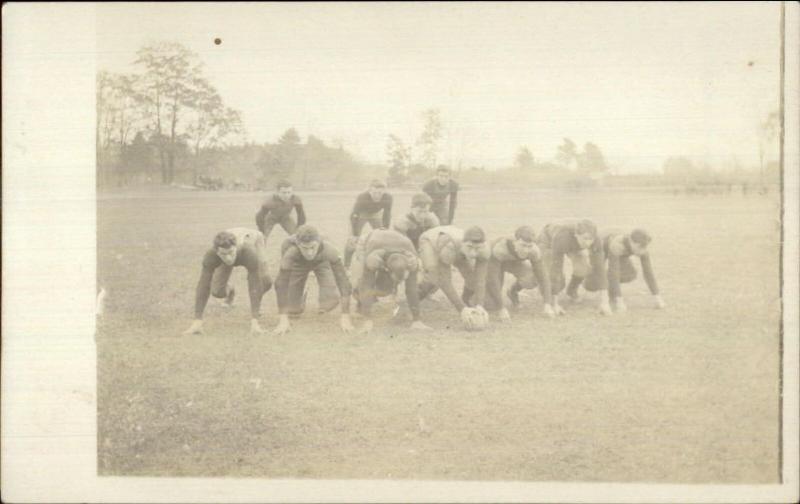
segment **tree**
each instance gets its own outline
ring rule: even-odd
[[[395,135],[390,134],[387,141],[387,155],[389,159],[389,172],[388,183],[392,186],[398,186],[403,184],[408,177],[408,167],[411,161],[411,151],[410,147],[405,145],[401,139]]]
[[[556,158],[557,163],[566,168],[572,168],[576,166],[578,157],[577,145],[569,138],[564,138],[562,145],[557,147]]]
[[[442,136],[443,130],[439,109],[428,109],[423,112],[422,116],[424,123],[424,129],[417,141],[417,145],[421,148],[421,162],[432,170],[436,168],[439,147],[438,143]]]
[[[291,179],[295,172],[296,165],[301,153],[300,137],[295,128],[288,128],[280,138],[277,144],[265,150],[264,154],[258,164],[262,171],[262,176],[265,181],[276,178]]]
[[[589,174],[595,174],[608,171],[608,167],[601,151],[599,147],[591,142],[587,142],[584,146],[583,151],[578,157],[578,164],[580,171]]]
[[[224,143],[227,138],[242,134],[244,130],[240,113],[233,109],[224,106],[223,102],[215,88],[206,81],[202,79],[194,83],[194,94],[192,98],[193,118],[187,127],[186,133],[194,148],[193,179],[196,184],[199,172],[200,157],[201,149],[218,147]]]
[[[197,97],[197,86],[204,81],[201,70],[202,66],[196,54],[178,43],[170,42],[162,42],[145,46],[138,51],[134,64],[143,70],[137,95],[138,99],[147,110],[158,144],[162,176],[162,183],[168,184],[174,181],[174,163],[179,141],[179,123],[186,107],[193,107]]]
[[[528,147],[522,146],[519,150],[516,156],[515,161],[515,166],[520,169],[530,169],[534,167],[534,157],[532,153]]]

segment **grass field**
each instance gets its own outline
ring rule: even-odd
[[[106,311],[98,330],[98,459],[100,475],[230,476],[285,478],[385,478],[616,482],[766,483],[778,481],[779,384],[779,215],[777,195],[694,197],[635,191],[560,192],[556,191],[462,192],[456,224],[481,224],[493,238],[527,222],[537,228],[554,218],[590,216],[599,226],[644,226],[655,236],[651,254],[668,309],[654,311],[643,280],[622,287],[630,311],[605,318],[596,315],[592,298],[579,305],[564,304],[569,314],[554,321],[542,318],[539,293],[531,292],[510,324],[493,323],[489,331],[472,333],[461,330],[456,311],[442,301],[423,304],[423,319],[437,330],[431,333],[412,333],[405,323],[391,323],[389,302],[377,305],[375,333],[346,335],[338,332],[337,312],[318,317],[312,309],[287,335],[250,337],[245,275],[237,270],[233,279],[241,295],[230,313],[209,302],[204,336],[181,336],[190,323],[201,258],[216,231],[235,226],[254,226],[254,215],[264,195],[251,193],[162,192],[146,195],[122,194],[101,196],[98,201],[98,283],[108,291]],[[303,196],[310,220],[337,244],[343,244],[353,193],[314,193]],[[262,327],[277,323],[274,290],[264,297]],[[272,274],[284,232],[276,227],[270,242]],[[395,196],[395,215],[406,211],[410,194]]]

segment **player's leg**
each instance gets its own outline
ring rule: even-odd
[[[422,276],[423,280],[419,285],[419,297],[420,301],[431,295],[438,290],[437,280],[435,277],[435,271],[431,265],[437,264],[439,260],[435,250],[430,242],[421,240],[419,249],[420,259],[424,269]],[[451,267],[448,265],[439,265],[439,267]]]
[[[503,263],[495,258],[491,258],[489,262],[487,273],[487,284],[485,302],[485,309],[489,311],[497,311],[503,308],[502,293],[503,284],[504,284],[505,271],[503,267]]]
[[[470,267],[466,261],[456,261],[454,265],[464,279],[464,284],[462,294],[462,300],[466,306],[475,306],[472,302],[475,292],[476,285],[475,284],[475,273],[474,268]]]
[[[306,284],[310,271],[298,270],[292,270],[288,272],[287,298],[287,308],[286,313],[292,317],[296,317],[303,313],[305,309],[306,299]]]
[[[314,274],[317,280],[318,286],[318,307],[320,313],[326,313],[334,309],[339,305],[340,299],[340,294],[336,282],[335,276],[329,262],[321,262],[314,270]]]
[[[351,264],[353,256],[355,252],[358,240],[361,235],[363,228],[368,221],[368,219],[363,216],[359,216],[356,222],[353,231],[356,233],[349,237],[345,245],[344,256],[344,264],[346,268],[349,268]]]
[[[516,307],[519,305],[519,293],[524,289],[532,289],[536,287],[537,283],[530,264],[528,260],[521,260],[517,261],[507,261],[504,265],[504,270],[515,277],[515,282],[509,288],[507,292],[507,296],[511,301],[513,306]]]
[[[568,254],[568,257],[572,265],[572,275],[566,290],[567,295],[574,300],[579,299],[578,289],[591,272],[591,264],[590,266],[588,251],[579,252]]]
[[[224,304],[228,307],[232,306],[235,296],[235,289],[229,285],[229,280],[233,270],[233,266],[229,266],[225,264],[220,264],[215,270],[212,277],[211,290],[212,297],[225,300]]]

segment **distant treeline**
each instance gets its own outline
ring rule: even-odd
[[[97,76],[96,158],[98,188],[151,184],[188,186],[207,189],[270,189],[279,179],[287,179],[300,189],[327,189],[363,187],[373,178],[385,179],[391,187],[417,187],[432,176],[441,162],[445,129],[440,110],[433,108],[421,112],[422,132],[416,140],[392,134],[387,136],[385,165],[364,163],[338,143],[331,145],[310,134],[303,140],[296,129],[290,127],[277,139],[263,143],[247,142],[240,112],[227,106],[216,89],[205,77],[198,56],[180,44],[161,42],[142,47],[136,54],[133,73],[120,75],[100,70]],[[494,170],[454,161],[453,174],[462,184],[486,187],[518,187],[531,184],[541,187],[589,187],[601,185],[677,185],[687,187],[738,184],[775,184],[778,179],[777,163],[768,162],[777,135],[778,113],[772,113],[760,126],[759,171],[748,171],[734,164],[721,171],[681,157],[666,159],[661,175],[615,176],[599,145],[586,141],[582,147],[566,137],[551,158],[537,158],[526,145],[520,146],[510,167]]]

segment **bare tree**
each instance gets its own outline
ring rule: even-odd
[[[423,111],[422,116],[424,123],[424,130],[417,141],[417,145],[421,148],[421,162],[432,170],[436,168],[439,147],[438,142],[442,138],[443,128],[440,114],[440,110],[434,108]]]

